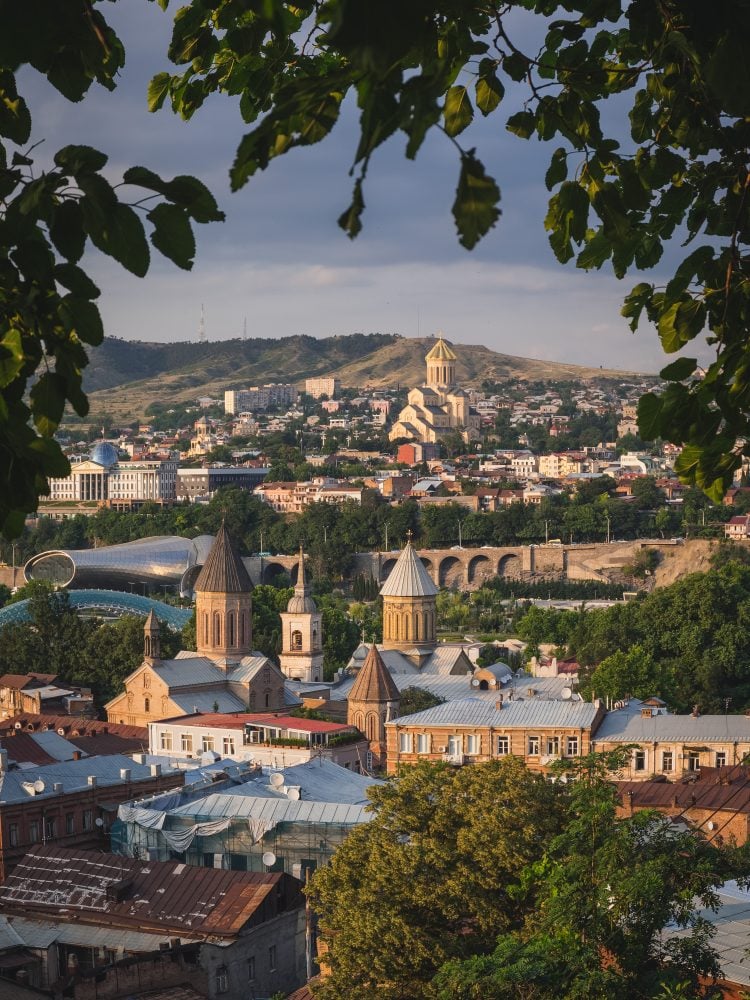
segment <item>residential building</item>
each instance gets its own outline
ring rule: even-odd
[[[349,502],[361,504],[364,491],[362,487],[350,485],[346,480],[336,480],[323,477],[307,482],[286,482],[264,483],[256,489],[256,495],[280,513],[299,513],[306,507],[313,503],[328,503],[339,504]]]
[[[191,867],[178,860],[139,860],[91,851],[46,845],[31,849],[0,889],[0,902],[6,933],[0,939],[0,948],[7,948],[8,940],[26,945],[36,953],[37,961],[29,964],[31,981],[75,1000],[94,997],[135,996],[188,982],[210,999],[233,1000],[290,992],[306,980],[305,910],[300,881],[280,872],[255,873]]]
[[[439,447],[436,443],[422,442],[407,442],[399,445],[397,451],[396,462],[409,465],[413,465],[439,458]]]
[[[315,719],[299,718],[282,714],[246,714],[199,713],[195,715],[149,723],[149,748],[152,755],[164,758],[175,764],[218,758],[250,762],[271,768],[282,761],[287,767],[322,757],[344,768],[358,772],[365,769],[367,743],[351,725]]]
[[[194,585],[196,597],[196,651],[180,651],[174,659],[161,659],[155,616],[152,611],[147,620],[144,637],[144,661],[124,682],[125,691],[105,705],[109,720],[133,725],[146,725],[150,722],[200,711],[228,712],[241,711],[282,710],[285,704],[284,676],[276,665],[262,653],[252,651],[252,585],[243,562],[231,543],[226,527],[222,524]]]
[[[56,675],[34,673],[30,675],[6,674],[0,677],[0,717],[5,718],[21,713],[44,714],[54,714],[60,712],[68,714],[94,715],[94,701],[90,689],[60,685]]]
[[[273,383],[260,386],[254,386],[246,389],[225,391],[224,400],[225,413],[233,415],[245,412],[263,411],[272,408],[279,408],[292,406],[296,404],[299,392],[294,384],[281,384]]]
[[[457,356],[450,345],[444,340],[441,334],[425,358],[427,369],[426,384],[409,391],[407,405],[402,409],[389,434],[389,439],[393,441],[402,438],[412,439],[422,443],[436,443],[448,434],[457,433],[467,442],[481,437],[480,428],[481,418],[469,401],[468,393],[456,383],[456,368]]]
[[[744,540],[748,538],[750,534],[749,525],[750,527],[750,515],[738,515],[732,517],[724,526],[725,537],[732,540]]]
[[[576,758],[589,752],[592,738],[605,715],[602,705],[573,700],[549,701],[535,699],[505,702],[501,693],[492,701],[470,698],[450,702],[388,722],[385,727],[387,742],[387,769],[389,774],[397,773],[401,766],[423,760],[445,761],[459,765],[513,755],[522,758],[530,769],[546,771],[552,762],[564,758]]]
[[[736,766],[750,753],[750,718],[744,715],[701,715],[697,709],[690,715],[667,714],[661,706],[630,699],[609,712],[596,733],[592,743],[592,749],[602,751],[631,746],[627,764],[620,773],[624,780],[646,780],[658,775],[671,780],[678,780],[696,773],[704,767]]]
[[[316,399],[326,396],[330,399],[334,399],[341,394],[341,384],[339,379],[334,376],[322,376],[305,379],[305,393],[310,396]]]
[[[201,468],[178,468],[176,479],[176,499],[192,502],[200,498],[209,498],[220,488],[229,486],[252,491],[264,481],[268,471],[264,466],[208,466]]]
[[[370,820],[368,789],[383,782],[337,765],[322,757],[295,765],[284,764],[284,748],[278,748],[278,765],[273,771],[245,764],[221,764],[229,780],[188,785],[179,793],[139,801],[120,807],[111,837],[113,851],[128,856],[167,861],[177,849],[186,864],[262,872],[269,867],[268,853],[274,854],[271,868],[304,878],[305,872],[327,862],[353,828]]]
[[[106,843],[105,837],[119,803],[175,788],[183,784],[184,776],[176,770],[162,770],[160,765],[142,765],[121,754],[78,758],[44,765],[10,769],[8,750],[1,750],[0,756],[0,881],[2,881],[28,851],[41,843],[102,849]]]

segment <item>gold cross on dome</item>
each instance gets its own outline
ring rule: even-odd
[[[411,529],[409,527],[406,532],[407,539],[410,544],[412,537],[413,533]]]

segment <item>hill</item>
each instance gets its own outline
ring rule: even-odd
[[[306,336],[240,339],[217,342],[152,343],[108,338],[92,355],[91,363],[85,374],[84,385],[90,397],[92,419],[105,412],[120,420],[141,417],[151,402],[167,398],[175,402],[191,402],[199,395],[222,396],[225,389],[281,381],[302,383],[307,376],[337,374],[345,386],[420,385],[424,377],[424,356],[432,342],[429,338],[416,339],[384,334],[354,334],[319,339]],[[457,345],[457,373],[462,384],[479,387],[484,379],[560,380],[585,381],[600,378],[615,378],[634,374],[519,357],[497,353],[481,345]]]

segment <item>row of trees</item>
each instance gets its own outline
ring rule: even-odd
[[[370,791],[375,818],[352,832],[329,864],[315,873],[308,891],[328,949],[323,958],[331,972],[313,990],[319,1000],[355,995],[362,1000],[541,1000],[613,1000],[698,998],[698,977],[718,975],[718,958],[711,946],[711,928],[697,910],[716,905],[716,888],[726,879],[746,874],[745,852],[708,843],[703,836],[676,828],[668,818],[652,811],[618,819],[612,774],[624,761],[619,752],[568,762],[557,777],[575,780],[551,782],[512,757],[453,770],[449,765],[421,764],[403,769],[396,780]],[[684,931],[680,937],[661,933],[670,924]]]
[[[657,589],[643,599],[602,610],[561,611],[531,607],[515,623],[517,633],[533,647],[542,642],[552,643],[576,658],[583,668],[582,694],[613,697],[661,695],[674,710],[685,711],[698,704],[704,712],[742,711],[750,707],[750,649],[746,640],[750,618],[750,566],[733,558],[726,560],[724,551],[719,549],[713,570],[687,575],[671,585]]]

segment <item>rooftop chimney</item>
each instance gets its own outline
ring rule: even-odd
[[[126,781],[131,781],[131,769],[127,768],[120,769],[120,776],[121,780]]]
[[[161,764],[155,763],[150,765],[150,772],[152,776],[157,777],[161,775]]]
[[[502,710],[503,704],[503,699],[502,695],[499,695],[495,703],[495,706],[496,710]]]
[[[89,775],[87,779],[88,785],[92,787],[96,787],[97,783],[97,777],[94,775]]]
[[[82,754],[80,750],[74,750],[73,752],[72,759],[75,761],[79,760],[82,758]]]
[[[8,770],[8,754],[7,750],[2,749],[0,752],[0,773],[6,773]]]

